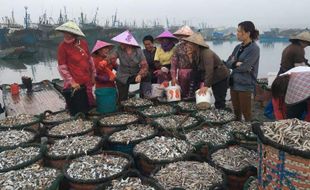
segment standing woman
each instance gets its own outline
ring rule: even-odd
[[[231,98],[236,119],[240,121],[243,114],[245,121],[251,121],[252,117],[251,108],[251,98],[255,88],[258,71],[260,53],[260,49],[255,41],[258,39],[259,32],[251,21],[245,21],[238,24],[237,37],[242,43],[236,46],[231,55],[228,59],[226,63],[229,68],[233,70],[230,76],[230,80]]]
[[[161,45],[156,50],[154,59],[155,63],[155,70],[154,74],[158,77],[157,83],[161,83],[165,81],[170,81],[171,77],[170,75],[171,63],[171,59],[173,55],[175,50],[175,46],[178,41],[177,37],[174,36],[170,31],[166,30],[165,31],[155,38],[155,41]]]
[[[190,62],[189,58],[186,53],[186,43],[181,39],[188,37],[194,33],[190,27],[186,25],[185,25],[175,32],[174,35],[179,38],[180,42],[176,45],[176,49],[172,57],[171,62],[171,71],[172,85],[179,84],[181,88],[181,95],[182,99],[187,99],[192,98],[190,92],[189,93],[190,83],[190,77],[192,70],[192,66]]]
[[[58,69],[61,75],[64,80],[64,90],[71,88],[78,90],[82,85],[86,87],[88,102],[89,106],[94,106],[95,102],[92,90],[94,82],[95,72],[94,65],[92,61],[86,40],[78,38],[81,37],[85,37],[85,36],[76,23],[69,21],[58,27],[56,29],[64,34],[64,39],[60,44],[58,48]]]
[[[207,93],[208,88],[212,88],[213,93],[215,98],[215,107],[218,109],[224,109],[226,105],[225,100],[228,84],[229,71],[217,54],[213,52],[205,42],[203,37],[200,33],[195,33],[188,37],[183,39],[186,43],[186,51],[191,64],[192,63],[191,84],[193,80],[195,84],[194,90],[195,89],[199,88],[198,94],[202,95]]]
[[[95,80],[96,84],[96,88],[95,92],[96,96],[97,111],[101,113],[110,113],[116,111],[116,103],[117,95],[115,81],[116,75],[113,71],[113,69],[116,70],[117,68],[116,60],[114,59],[108,60],[107,58],[109,53],[113,49],[114,45],[103,41],[98,40],[92,50],[92,56],[94,63],[96,71],[96,75]]]
[[[120,63],[116,77],[116,83],[118,91],[119,102],[128,99],[128,93],[130,84],[140,83],[140,92],[145,96],[150,96],[151,89],[146,89],[143,87],[150,87],[150,78],[148,74],[148,65],[145,57],[140,47],[135,39],[131,33],[128,30],[111,39],[117,42],[121,45],[110,55],[110,59],[119,59]]]

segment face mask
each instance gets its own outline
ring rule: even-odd
[[[174,46],[175,45],[173,41],[169,41],[167,42],[162,42],[161,44],[161,48],[166,52],[171,50]]]
[[[64,37],[64,42],[67,43],[71,43],[75,41],[75,39],[76,38],[72,37],[67,38],[69,37]]]

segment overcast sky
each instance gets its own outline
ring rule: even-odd
[[[265,30],[271,27],[290,28],[310,28],[310,0],[216,0],[122,0],[0,0],[0,17],[9,16],[14,9],[15,14],[15,19],[22,24],[24,13],[24,6],[28,6],[29,14],[30,12],[32,22],[37,22],[39,16],[45,12],[56,20],[60,11],[66,5],[68,15],[70,19],[77,18],[82,10],[90,21],[93,17],[98,6],[99,10],[98,15],[99,24],[104,24],[106,18],[110,20],[117,8],[119,21],[130,21],[135,20],[139,25],[143,20],[150,23],[156,19],[166,25],[165,19],[168,18],[171,24],[181,24],[185,20],[189,23],[196,26],[200,23],[205,23],[211,27],[235,26],[240,22],[246,20],[251,20],[256,24],[258,29]]]

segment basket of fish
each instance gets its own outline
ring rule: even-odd
[[[2,173],[0,173],[0,181],[1,189],[4,190],[11,190],[15,189],[22,190],[43,190],[41,189],[50,190],[58,190],[61,180],[62,182],[63,176],[59,170],[48,168],[43,167],[37,164],[33,164],[33,165],[27,167],[19,170],[12,170],[8,172]]]
[[[301,190],[310,189],[310,122],[303,121],[296,119],[288,119],[286,120],[281,120],[273,122],[257,123],[252,125],[254,133],[258,136],[259,165],[258,168],[258,185],[259,189],[303,189]]]
[[[257,170],[256,168],[258,164],[257,159],[258,161],[258,155],[255,151],[247,149],[243,147],[239,146],[234,146],[227,145],[220,147],[210,150],[209,158],[208,159],[211,165],[217,168],[222,169],[227,176],[228,188],[233,189],[239,190],[243,188],[243,186],[247,179],[251,176],[255,176]]]
[[[138,123],[140,119],[140,118],[138,115],[127,112],[120,112],[118,113],[108,114],[104,116],[98,120],[99,129],[101,132],[101,134],[103,134],[107,135],[113,132],[118,130],[125,129],[126,126],[131,124]]]
[[[109,136],[107,138],[108,145],[110,149],[114,151],[118,151],[132,155],[133,147],[137,144],[141,142],[155,137],[157,133],[157,130],[153,127],[149,125],[143,124],[133,124],[126,126],[126,129],[114,132]]]
[[[243,190],[258,190],[257,179],[257,178],[252,176],[250,177],[249,177],[247,181],[246,181],[244,185]]]
[[[169,115],[171,116],[167,116],[155,118],[151,124],[159,128],[160,135],[161,134],[163,135],[168,134],[176,134],[181,131],[188,130],[189,130],[198,126],[201,122],[201,120],[200,119],[193,116],[187,115]]]
[[[46,147],[45,145],[35,144],[31,144],[29,145],[24,145],[14,148],[8,149],[1,151],[0,152],[0,173],[7,172],[13,170],[18,170],[33,164],[37,162],[43,161],[43,155],[44,155],[46,151]]]
[[[179,113],[191,113],[197,111],[196,102],[192,101],[180,101],[176,103],[175,106],[178,110]]]
[[[252,128],[252,126],[250,122],[243,122],[237,121],[233,121],[224,125],[224,126],[233,136],[236,141],[240,144],[249,148],[257,149],[257,135],[253,133]]]
[[[70,163],[65,166],[63,170],[65,178],[68,180],[69,186],[71,189],[80,190],[90,190],[95,188],[98,184],[107,182],[117,178],[123,175],[133,164],[133,160],[129,155],[119,152],[105,151],[99,154],[85,156],[74,159]]]
[[[45,164],[53,168],[60,169],[62,169],[66,163],[67,163],[72,159],[85,155],[91,154],[97,151],[102,147],[103,143],[103,141],[101,137],[93,136],[78,136],[76,137],[70,137],[63,139],[55,140],[53,144],[48,145],[48,150],[45,156]]]
[[[27,129],[19,130],[11,129],[13,130],[7,130],[1,131],[0,129],[0,150],[3,150],[13,148],[27,144],[33,143],[35,142],[38,135],[37,136],[37,132],[31,129]]]
[[[46,135],[48,138],[53,140],[56,139],[60,139],[70,137],[86,135],[93,135],[94,131],[94,123],[93,121],[89,121],[79,118],[80,119],[75,119],[68,121],[66,121],[60,124],[52,126],[51,128],[47,130]]]
[[[13,116],[9,116],[1,120],[0,121],[0,128],[5,130],[8,129],[18,129],[31,128],[37,131],[39,131],[41,118],[38,116],[26,114],[18,114],[20,115]]]
[[[160,169],[153,174],[153,178],[157,180],[160,185],[165,189],[192,190],[200,190],[204,189],[205,190],[209,189],[213,190],[218,189],[224,189],[226,184],[225,175],[219,170],[213,167],[206,162],[188,161],[178,161],[180,162],[170,163]]]
[[[55,112],[53,112],[49,110],[48,110],[44,112],[42,118],[42,123],[45,125],[54,125],[62,123],[65,121],[68,121],[72,119],[72,117],[68,111],[67,110],[63,110]]]
[[[226,128],[222,127],[199,127],[194,130],[185,133],[184,135],[186,139],[191,145],[195,147],[195,152],[204,158],[208,157],[209,150],[221,146],[234,143],[234,141],[233,137]]]
[[[188,159],[192,153],[194,148],[188,143],[184,140],[172,137],[160,136],[162,137],[157,137],[141,142],[134,147],[133,153],[136,160],[138,164],[138,169],[143,173],[141,174],[149,175],[155,168],[163,165],[169,163]]]
[[[162,105],[152,106],[148,107],[144,109],[141,109],[139,112],[146,120],[149,124],[150,123],[152,122],[154,118],[162,117],[171,115],[176,113],[176,109],[173,106],[165,104],[160,104]]]
[[[142,98],[138,98],[134,97],[132,98],[128,98],[130,99],[121,102],[121,104],[125,111],[130,112],[134,112],[138,109],[139,109],[151,106],[154,104],[151,100]]]
[[[119,178],[113,180],[109,182],[103,184],[97,187],[96,190],[164,190],[157,182],[156,180],[142,176],[137,170],[130,170],[127,172]]]
[[[233,113],[229,111],[222,109],[216,109],[212,108],[214,109],[201,110],[196,112],[195,115],[195,116],[200,118],[205,122],[211,124],[224,124],[229,122],[235,120],[235,117]]]

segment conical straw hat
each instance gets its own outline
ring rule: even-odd
[[[98,50],[102,48],[110,46],[111,47],[115,46],[114,45],[100,40],[97,40],[96,43],[93,48],[91,52],[92,54],[96,52]]]
[[[80,36],[85,37],[85,35],[78,26],[77,24],[71,21],[70,21],[68,22],[67,22],[56,28],[55,30],[63,32],[66,32],[74,34]]]
[[[136,40],[131,33],[127,30],[122,33],[118,35],[111,39],[111,40],[121,43],[134,46],[139,47],[140,47]]]
[[[180,35],[185,36],[190,36],[195,33],[193,31],[190,27],[186,25],[182,27],[172,34],[174,34],[176,36]]]
[[[188,37],[183,39],[185,41],[193,43],[198,45],[204,47],[208,48],[209,47],[206,43],[203,37],[200,33],[194,33],[194,34]]]
[[[298,34],[299,35],[293,36],[289,39],[291,40],[300,40],[305,41],[310,43],[310,32],[309,31],[305,31]]]
[[[157,41],[164,38],[168,38],[172,39],[177,42],[178,40],[179,39],[170,32],[171,31],[166,30],[163,32],[154,39],[157,40]]]

